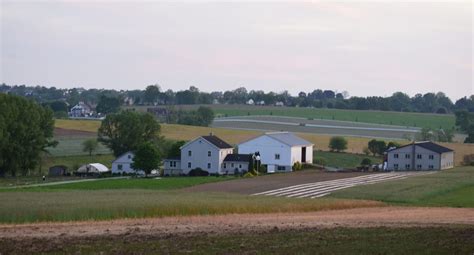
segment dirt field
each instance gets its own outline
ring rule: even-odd
[[[232,215],[152,218],[148,219],[128,219],[108,221],[94,221],[63,223],[46,223],[15,225],[0,225],[0,239],[11,238],[18,240],[25,238],[46,238],[87,237],[107,235],[123,235],[127,234],[142,235],[194,234],[201,233],[240,233],[262,231],[276,228],[281,230],[294,229],[348,227],[353,228],[386,226],[384,227],[430,227],[457,224],[474,226],[474,209],[458,208],[431,208],[397,207],[378,207],[374,208],[364,208],[344,210],[334,210],[306,213],[276,214]]]
[[[302,171],[285,174],[277,174],[267,175],[257,178],[247,178],[224,182],[211,183],[194,186],[184,189],[184,191],[195,192],[227,192],[243,194],[252,194],[256,193],[290,186],[300,184],[332,180],[353,177],[370,174],[368,173],[353,172],[343,173],[331,173],[314,170],[308,170],[306,171]]]

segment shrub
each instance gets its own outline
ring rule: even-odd
[[[248,172],[242,176],[245,178],[250,178],[256,176],[253,174],[249,171],[250,172]]]
[[[196,169],[192,169],[188,174],[190,176],[209,176],[209,172],[206,171],[201,169],[202,168],[194,168]]]
[[[474,154],[469,154],[471,155],[465,155],[463,159],[463,164],[467,166],[474,166]]]
[[[368,166],[372,164],[372,163],[371,159],[367,158],[365,158],[361,161],[361,165],[364,166]]]
[[[292,167],[293,172],[294,171],[297,171],[302,169],[302,166],[300,162],[298,161],[294,163]]]

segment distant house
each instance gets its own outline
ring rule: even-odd
[[[92,107],[87,104],[81,101],[78,104],[71,108],[71,109],[68,116],[76,118],[85,117],[89,117],[92,113]]]
[[[255,103],[253,99],[249,99],[246,103],[248,105],[254,105]]]
[[[284,103],[280,101],[279,101],[275,103],[275,106],[284,106]]]
[[[131,97],[125,97],[123,101],[124,103],[124,105],[130,106],[134,104],[134,99]]]
[[[387,150],[385,157],[385,169],[391,171],[423,170],[439,170],[453,168],[454,166],[454,151],[450,149],[429,141],[425,141],[423,142],[418,142],[405,145],[400,147]]]
[[[144,174],[144,172],[140,170],[136,171],[136,170],[132,168],[131,164],[133,163],[134,153],[129,151],[121,155],[115,159],[112,163],[112,173],[115,174],[131,174],[133,173]]]
[[[163,160],[163,168],[164,170],[163,175],[166,176],[178,176],[183,174],[183,172],[181,168],[181,156],[178,156],[174,157],[170,157]]]
[[[75,173],[77,175],[100,175],[111,171],[104,165],[99,163],[90,163],[92,164],[87,164],[80,167]]]
[[[257,152],[260,152],[261,164],[267,165],[267,171],[270,173],[277,171],[292,171],[292,167],[296,162],[305,163],[312,163],[313,157],[313,144],[289,132],[270,132],[242,143],[238,145],[238,154],[253,154]]]
[[[249,171],[249,166],[252,159],[252,155],[250,154],[228,154],[224,159],[222,167],[222,171],[228,174],[237,174]]]
[[[233,147],[216,136],[209,134],[211,135],[199,137],[185,144],[181,148],[181,152],[180,163],[183,174],[188,174],[192,169],[200,168],[212,174],[222,174],[226,173],[222,169],[223,162],[226,156],[233,153]]]
[[[48,175],[51,176],[63,176],[67,175],[67,166],[61,165],[57,165],[49,168]]]

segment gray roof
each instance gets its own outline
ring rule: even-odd
[[[270,132],[265,134],[266,135],[272,138],[292,147],[295,146],[309,146],[313,145],[312,143],[297,136],[292,133],[288,132]]]
[[[388,152],[392,151],[409,146],[416,145],[431,151],[442,154],[443,153],[450,152],[454,151],[452,149],[439,145],[430,141],[422,141],[420,142],[410,143],[403,146],[397,147],[399,148],[393,148],[386,151]]]

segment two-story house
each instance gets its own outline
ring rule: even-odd
[[[440,170],[454,167],[454,151],[450,149],[429,141],[418,142],[405,145],[400,147],[387,150],[385,160],[386,170],[393,171],[423,170]]]

